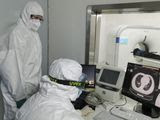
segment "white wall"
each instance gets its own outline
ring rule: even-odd
[[[85,27],[86,21],[86,7],[89,5],[98,4],[125,3],[138,2],[149,1],[153,1],[151,0],[49,0],[49,61],[51,64],[51,61],[60,57],[64,57],[71,58],[77,60],[81,63],[84,63],[85,59],[85,39],[86,25]],[[158,0],[153,0],[156,1],[160,1]]]
[[[1,35],[8,31],[9,27],[16,23],[17,19],[19,16],[20,12],[23,8],[28,0],[1,0],[0,3],[0,14],[1,18],[0,23],[0,35]],[[45,20],[42,25],[39,31],[42,43],[43,51],[43,60],[42,64],[43,74],[46,74],[47,72],[48,66],[47,68],[48,56],[47,52],[48,44],[48,27],[47,12],[48,8],[47,7],[47,0],[37,0],[42,6],[43,10],[44,8],[45,16]],[[0,120],[2,120],[3,111],[2,100],[1,93],[0,95]]]

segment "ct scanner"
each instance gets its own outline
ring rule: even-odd
[[[160,27],[149,26],[133,25],[131,26],[123,25],[118,27],[117,31],[114,36],[115,37],[114,39],[116,43],[113,49],[114,49],[115,53],[114,59],[112,64],[115,66],[117,66],[125,69],[127,66],[127,64],[128,62],[137,63],[144,65],[149,65],[157,67],[160,67],[160,35]],[[135,50],[139,50],[138,52]]]

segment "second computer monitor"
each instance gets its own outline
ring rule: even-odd
[[[159,83],[160,75],[160,68],[159,68],[148,66],[141,65],[132,63],[128,63],[127,69],[126,73],[122,90],[122,93],[127,96],[132,98],[140,102],[147,104],[147,105],[156,106],[160,108],[160,81]]]
[[[115,88],[116,89],[120,89],[122,87],[125,74],[124,70],[121,69],[117,67],[111,66],[106,66],[102,68],[99,74],[99,76],[97,82],[98,84],[103,85],[107,87]]]
[[[159,117],[160,105],[160,68],[148,66],[131,63],[128,63],[128,64],[125,77],[124,82],[122,89],[122,94],[123,94],[129,97],[142,103],[142,113],[149,116],[154,117]]]

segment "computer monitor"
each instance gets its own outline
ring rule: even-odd
[[[94,88],[93,89],[95,88],[96,76],[96,65],[86,65],[82,64],[82,71],[86,76],[86,82],[89,84],[86,84],[86,89],[89,88],[87,89],[92,88],[90,89]]]
[[[84,74],[85,78],[86,81],[84,82],[89,83],[85,85],[85,89],[83,90],[81,94],[76,100],[77,101],[72,101],[73,104],[75,109],[81,109],[87,105],[88,105],[85,100],[86,97],[90,92],[95,90],[96,75],[96,65],[87,65],[81,64],[82,68],[83,75],[84,73],[85,75]]]
[[[98,84],[108,87],[117,89],[118,90],[122,88],[124,78],[125,74],[125,71],[117,67],[111,66],[107,66],[103,67],[100,71],[97,81]]]
[[[129,97],[142,103],[142,111],[143,113],[152,117],[154,117],[153,114],[160,114],[158,113],[154,113],[155,111],[159,112],[160,104],[160,84],[159,80],[160,76],[160,68],[153,67],[149,66],[141,65],[132,63],[128,63],[126,72],[124,80],[124,83],[122,89],[122,94],[123,94]]]

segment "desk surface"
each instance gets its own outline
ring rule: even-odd
[[[119,105],[123,105],[123,107],[130,110],[134,110],[134,108],[137,104],[137,101],[134,101],[134,100],[127,97],[127,99],[126,97],[127,102],[126,104],[124,99],[122,99],[115,103],[104,102],[104,104],[102,105],[97,106],[94,112],[85,117],[85,120],[93,120],[93,118],[101,112],[105,111],[105,110],[109,111],[113,106]],[[160,118],[155,118],[152,120],[160,120]]]

